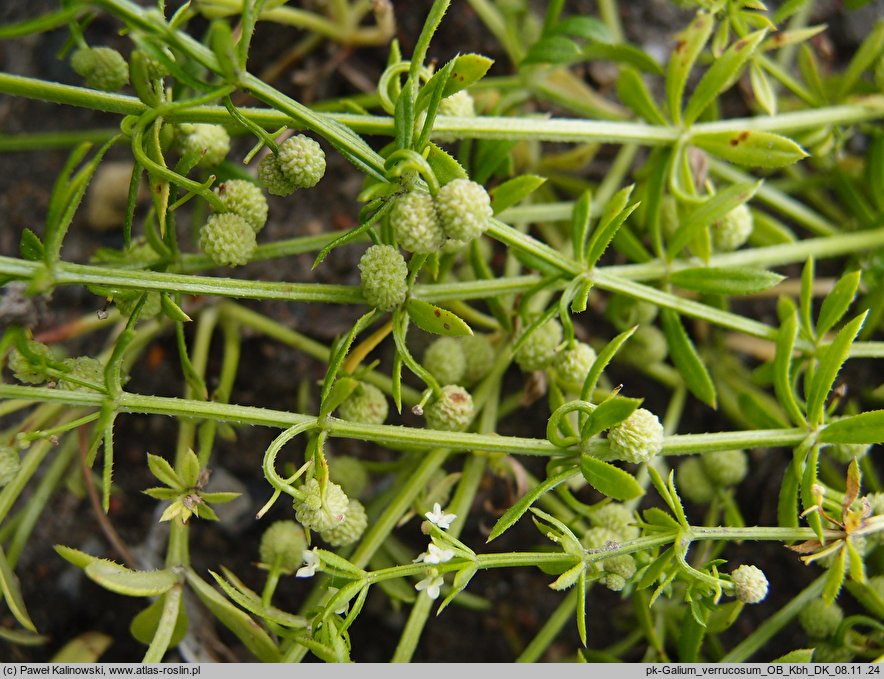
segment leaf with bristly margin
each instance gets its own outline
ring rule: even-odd
[[[43,244],[38,236],[29,228],[25,228],[21,234],[20,243],[20,253],[23,258],[30,261],[39,261],[43,259],[45,252]]]
[[[453,600],[459,594],[466,588],[473,577],[478,571],[478,564],[472,563],[457,571],[454,577],[451,589],[436,611],[436,615],[439,615]]]
[[[797,649],[789,652],[771,661],[772,664],[783,664],[806,663],[811,663],[814,650],[812,647],[811,649]]]
[[[211,570],[209,572],[217,583],[232,600],[247,611],[262,619],[268,620],[285,627],[302,629],[309,625],[305,617],[288,613],[273,606],[265,606],[261,600],[261,596],[243,584],[231,571],[222,567],[227,580]]]
[[[808,257],[802,270],[801,283],[799,294],[799,311],[800,327],[806,337],[811,339],[815,337],[815,323],[813,317],[814,288],[815,276],[815,263],[813,257]],[[782,300],[789,299],[784,297]]]
[[[601,403],[591,412],[587,415],[581,427],[581,440],[586,440],[597,434],[618,424],[629,417],[641,404],[643,400],[618,396],[614,396]]]
[[[583,646],[586,647],[587,643],[586,610],[586,603],[587,585],[586,572],[584,568],[577,582],[578,588],[577,592],[576,613],[576,620],[578,631],[578,635]]]
[[[617,232],[631,213],[638,207],[638,202],[628,206],[629,199],[635,185],[629,185],[616,193],[606,204],[596,228],[593,232],[586,247],[585,263],[589,267],[593,267],[602,255]]]
[[[870,33],[856,51],[847,67],[843,72],[837,93],[835,96],[836,100],[841,100],[850,92],[854,85],[867,70],[869,70],[884,50],[884,22],[878,20],[872,28]]]
[[[884,410],[875,410],[856,415],[844,417],[830,423],[819,433],[818,440],[823,443],[860,444],[869,444],[884,443]]]
[[[319,415],[320,419],[330,414],[348,398],[356,389],[360,385],[359,381],[350,377],[339,377],[336,381],[321,405]]]
[[[487,72],[495,61],[480,54],[470,53],[459,55],[453,59],[454,63],[442,88],[442,97],[448,97],[459,91],[467,88],[479,81]],[[443,76],[444,72],[442,66],[422,88],[415,108],[419,110],[426,105],[426,100],[437,85],[437,80]]]
[[[684,124],[688,126],[692,125],[719,94],[733,85],[739,78],[746,63],[766,35],[767,30],[760,30],[741,38],[734,43],[719,57],[713,63],[703,76],[689,99],[684,111]]]
[[[174,470],[169,462],[160,456],[147,453],[148,467],[155,478],[170,488],[177,489],[181,489],[185,487],[184,482]]]
[[[698,12],[693,20],[676,38],[675,46],[670,56],[667,69],[666,80],[666,98],[669,109],[670,115],[676,124],[681,123],[682,99],[684,90],[692,69],[712,33],[715,23],[713,15],[705,12]]]
[[[80,550],[62,545],[55,545],[53,549],[63,558],[75,566],[82,569],[94,562],[100,560],[100,557],[94,556]]]
[[[149,606],[138,613],[132,620],[130,624],[130,632],[135,639],[146,645],[150,645],[157,632],[164,608],[164,598],[156,598]],[[179,606],[169,642],[167,647],[173,648],[178,645],[187,633],[188,625],[188,617],[184,606]]]
[[[671,275],[670,282],[677,287],[703,293],[725,295],[729,296],[753,294],[767,289],[781,282],[785,277],[766,270],[748,267],[697,267],[676,271]]]
[[[780,486],[777,509],[778,525],[782,527],[796,527],[799,525],[798,518],[798,501],[800,480],[799,480],[794,462],[787,466]]]
[[[679,317],[674,311],[664,308],[661,312],[662,325],[669,349],[669,355],[684,380],[687,387],[696,397],[714,409],[716,405],[716,390],[709,373],[681,322]]]
[[[611,44],[593,43],[585,46],[582,51],[582,58],[590,61],[603,60],[631,66],[648,73],[661,76],[663,72],[658,62],[643,50],[633,45],[626,43]]]
[[[590,370],[585,379],[581,392],[581,399],[587,401],[591,400],[592,394],[602,373],[617,352],[621,347],[632,335],[638,327],[637,325],[619,334],[610,341],[598,354]]]
[[[538,498],[575,475],[578,470],[576,466],[567,469],[554,476],[549,478],[528,492],[499,518],[485,542],[489,542],[498,537],[513,525],[530,507]]]
[[[1,546],[0,549],[0,589],[6,602],[7,606],[15,619],[28,631],[36,633],[37,631],[27,612],[21,593],[18,579],[12,569]]]
[[[132,570],[108,560],[101,559],[92,562],[85,567],[84,571],[88,577],[106,589],[119,594],[130,596],[157,596],[166,592],[179,582],[178,576],[169,569],[146,571],[138,571]]]
[[[622,67],[616,85],[617,94],[621,101],[634,112],[649,123],[662,126],[667,125],[667,121],[658,107],[637,70],[630,67]]]
[[[506,209],[520,202],[540,187],[547,181],[545,177],[531,174],[526,174],[515,177],[497,186],[490,191],[492,213],[496,215]]]
[[[571,232],[572,250],[574,259],[581,263],[585,262],[585,251],[589,230],[591,211],[592,193],[587,190],[575,201],[571,216]]]
[[[791,378],[792,366],[792,356],[798,332],[798,323],[797,310],[793,309],[783,320],[777,335],[774,364],[774,385],[776,396],[794,423],[798,426],[806,426],[807,422],[799,406],[795,395]]]
[[[637,589],[641,590],[649,587],[655,583],[671,563],[674,557],[674,552],[671,546],[663,552],[646,567],[639,578],[637,585]],[[675,528],[679,528],[677,522],[675,522]]]
[[[833,386],[839,372],[849,355],[850,349],[862,327],[869,310],[866,310],[843,327],[838,333],[832,343],[820,352],[819,363],[811,381],[807,396],[807,409],[808,421],[811,426],[815,427],[822,423],[826,399]]]
[[[690,143],[713,155],[736,164],[751,167],[770,169],[785,167],[809,156],[799,144],[784,136],[770,132],[755,130],[698,133],[691,136]]]
[[[248,615],[237,608],[197,575],[192,569],[188,568],[186,574],[188,583],[203,603],[221,623],[231,631],[261,662],[281,662],[281,652],[275,643],[261,627]]]
[[[667,251],[670,259],[674,258],[686,245],[691,242],[699,231],[708,227],[715,222],[721,219],[732,210],[750,200],[763,182],[759,181],[734,184],[724,189],[708,199],[690,213],[684,221],[678,227],[669,241]]]
[[[580,561],[562,574],[553,582],[548,586],[555,591],[562,591],[568,589],[578,582],[580,576],[585,576],[586,564]]]
[[[777,96],[763,68],[756,61],[750,62],[750,81],[753,93],[760,107],[769,115],[775,115],[777,111]]]
[[[585,480],[594,488],[603,494],[616,500],[624,501],[639,497],[644,494],[644,490],[632,475],[616,466],[585,454],[581,456],[580,465],[581,472]]]
[[[822,24],[799,29],[778,32],[763,42],[760,48],[761,52],[781,48],[790,45],[796,45],[807,41],[817,35],[825,31],[827,27],[825,24]]]
[[[644,530],[649,530],[653,532],[668,532],[679,527],[678,522],[668,513],[657,507],[652,507],[642,512],[643,521],[647,524]]]
[[[821,597],[829,605],[833,604],[836,599],[844,581],[846,568],[847,550],[842,548],[835,554],[827,573]]]
[[[181,457],[180,462],[180,477],[184,488],[194,488],[198,485],[200,474],[202,468],[197,455],[192,449],[188,449]]]
[[[582,58],[582,52],[580,46],[572,40],[563,36],[551,35],[542,38],[533,44],[520,65],[549,64],[557,64],[572,63]]]
[[[832,289],[825,297],[822,303],[816,325],[818,335],[822,337],[841,320],[848,310],[853,301],[860,284],[862,272],[858,270],[846,274],[839,279]]]
[[[412,321],[423,330],[432,334],[455,337],[472,335],[473,333],[469,325],[452,312],[421,300],[410,299],[407,303],[407,311]]]

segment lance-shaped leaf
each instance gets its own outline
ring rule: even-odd
[[[571,236],[573,257],[579,262],[583,263],[585,259],[586,246],[589,233],[591,210],[592,195],[590,191],[585,191],[575,202],[572,210],[571,219]]]
[[[148,453],[147,455],[149,468],[152,474],[162,483],[171,488],[177,489],[184,488],[185,484],[167,460],[159,456]]]
[[[515,177],[493,188],[490,192],[492,210],[495,215],[518,203],[536,190],[546,182],[546,178],[537,175],[528,174]]]
[[[585,454],[581,456],[580,465],[581,472],[588,483],[601,493],[616,500],[623,501],[639,497],[644,494],[644,490],[632,475],[616,466]]]
[[[805,158],[809,155],[801,146],[789,138],[775,133],[757,130],[741,130],[720,132],[701,132],[691,136],[691,143],[713,155],[739,165],[769,169],[785,167]]]
[[[250,651],[262,662],[280,662],[281,654],[276,644],[258,624],[248,615],[237,608],[197,575],[191,568],[187,570],[187,580],[189,584],[203,603],[221,623],[237,636]]]
[[[661,314],[663,330],[668,344],[670,357],[683,378],[688,389],[699,399],[711,407],[716,408],[716,390],[706,367],[676,313],[669,309],[662,309]]]
[[[18,579],[12,569],[1,546],[0,549],[0,589],[6,602],[8,608],[18,622],[28,631],[36,633],[37,631],[27,612],[21,593]]]
[[[648,122],[655,125],[665,126],[667,122],[654,100],[637,70],[629,67],[623,67],[620,71],[616,86],[618,96],[623,103]]]
[[[875,410],[852,416],[841,418],[830,423],[820,432],[818,440],[824,443],[867,444],[884,443],[884,410]]]
[[[249,612],[263,619],[268,620],[285,627],[303,629],[309,625],[305,617],[288,613],[271,605],[264,605],[259,594],[247,587],[227,569],[223,568],[226,580],[216,573],[210,570],[209,572],[225,593],[236,603]]]
[[[671,239],[668,246],[668,255],[671,260],[701,231],[722,218],[735,208],[751,199],[762,184],[760,179],[759,181],[736,184],[728,187],[710,198],[692,212],[676,230]]]
[[[474,84],[484,76],[494,62],[488,57],[473,53],[460,55],[454,58],[449,72],[445,72],[445,67],[439,69],[422,88],[416,105],[417,111],[426,106],[431,92],[439,85],[438,81],[444,77],[446,82],[442,86],[441,97],[447,97]]]
[[[777,96],[763,68],[754,60],[750,65],[750,81],[756,100],[761,108],[769,115],[775,115],[777,111]]]
[[[106,559],[99,559],[87,565],[84,570],[88,577],[106,589],[122,595],[133,596],[157,596],[166,592],[179,582],[178,576],[169,569],[149,571],[134,571]]]
[[[806,421],[795,396],[792,380],[792,356],[798,332],[798,319],[797,310],[793,309],[785,317],[777,334],[775,360],[774,358],[774,386],[777,397],[794,423],[799,426],[806,426]]]
[[[846,274],[839,279],[830,292],[823,300],[817,321],[817,332],[820,337],[824,335],[839,322],[849,308],[854,299],[860,283],[862,271],[855,271]]]
[[[339,377],[330,391],[322,403],[320,409],[319,417],[322,418],[328,415],[344,402],[355,390],[359,385],[359,381],[350,377]]]
[[[690,72],[712,33],[715,22],[711,13],[699,12],[689,26],[677,36],[675,45],[668,63],[666,79],[666,97],[670,115],[676,124],[681,124],[682,97]]]
[[[410,299],[407,303],[407,312],[412,321],[424,331],[434,334],[453,337],[460,336],[473,335],[472,329],[463,320],[453,313],[447,310],[418,299]]]
[[[604,209],[598,225],[592,234],[586,248],[585,264],[590,267],[594,266],[629,215],[638,207],[638,203],[627,206],[631,194],[635,185],[630,185],[619,191],[609,200]]]
[[[822,423],[825,404],[828,395],[843,364],[848,358],[850,348],[863,325],[869,311],[865,311],[841,329],[831,344],[820,352],[819,363],[811,381],[807,396],[807,408],[808,422],[815,427]]]
[[[684,113],[684,125],[691,126],[715,98],[723,91],[727,89],[735,83],[741,74],[745,64],[766,35],[767,30],[761,30],[742,38],[729,47],[713,64],[706,72],[687,103]]]
[[[542,38],[531,46],[521,64],[525,65],[544,64],[557,64],[572,63],[582,58],[582,52],[580,46],[572,40],[566,37],[558,35],[551,35]]]
[[[459,594],[466,588],[473,577],[478,571],[478,565],[474,564],[470,564],[455,573],[451,590],[439,606],[436,613],[438,616],[453,600]]]
[[[605,400],[588,414],[582,425],[580,434],[581,440],[585,441],[599,433],[618,424],[630,416],[642,404],[642,399],[629,398],[618,396]]]
[[[531,490],[499,518],[485,542],[489,542],[498,537],[514,524],[531,506],[539,497],[576,475],[578,471],[576,467],[571,467],[546,480]]]
[[[781,282],[785,277],[775,273],[761,269],[746,267],[697,267],[674,272],[670,278],[670,282],[678,287],[703,293],[725,295],[729,296],[753,294],[769,288]]]
[[[632,335],[639,326],[636,325],[613,338],[598,354],[597,357],[585,379],[581,394],[581,400],[590,400],[599,379],[602,373],[621,347]]]

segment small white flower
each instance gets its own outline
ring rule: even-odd
[[[433,565],[447,562],[455,555],[454,551],[449,549],[442,549],[433,543],[428,544],[428,551],[421,554],[414,561],[414,563],[422,562]]]
[[[415,589],[419,591],[426,590],[427,595],[433,600],[437,599],[440,593],[440,588],[444,581],[442,576],[430,574],[423,580],[422,580],[415,585]]]
[[[316,547],[314,550],[304,550],[302,553],[302,558],[305,564],[305,565],[297,570],[296,577],[301,578],[313,577],[320,564],[319,556],[315,552]]]
[[[435,503],[432,512],[428,512],[424,515],[429,521],[444,530],[449,528],[452,522],[457,518],[455,514],[445,514],[442,509],[439,503]]]

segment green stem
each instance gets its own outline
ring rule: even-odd
[[[520,663],[533,663],[538,662],[543,654],[556,638],[574,614],[577,601],[578,590],[573,588],[560,603],[556,610],[552,613],[533,639],[515,660]]]

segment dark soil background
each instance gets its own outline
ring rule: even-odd
[[[136,661],[145,651],[126,631],[133,616],[146,605],[144,600],[114,595],[95,585],[57,556],[51,546],[58,543],[113,557],[87,501],[62,490],[52,499],[17,567],[27,607],[38,629],[50,638],[46,646],[12,646],[0,641],[0,659],[45,662],[69,639],[91,629],[114,637],[102,661]],[[534,569],[479,573],[468,590],[492,603],[489,611],[477,612],[453,606],[428,623],[415,661],[508,662],[518,655],[559,603],[562,595],[548,589],[551,578]],[[231,517],[218,524],[199,522],[192,529],[194,566],[202,573],[223,563],[252,587],[261,588],[262,576],[255,565],[260,534],[271,519],[288,518],[286,508],[278,507],[260,523],[251,518],[269,494],[259,466],[262,453],[276,432],[255,428],[238,430],[237,442],[218,441],[213,459],[216,487],[235,485],[245,494]],[[163,559],[163,537],[154,501],[139,492],[153,483],[144,464],[145,451],[171,453],[177,432],[173,419],[124,415],[118,420],[115,477],[117,488],[109,518],[125,543],[146,561]],[[52,184],[66,158],[66,151],[0,154],[0,255],[16,255],[23,228],[41,231]],[[296,200],[272,198],[270,223],[258,239],[263,242],[355,225],[360,177],[336,154],[328,152],[329,173],[315,190],[299,193]],[[377,81],[386,63],[386,48],[347,49],[328,42],[303,61],[292,64],[273,85],[306,103],[351,94]],[[246,337],[233,402],[294,409],[297,384],[304,379],[315,384],[324,367],[260,336]],[[816,576],[779,545],[732,545],[726,558],[763,564],[771,583],[771,595],[764,605],[746,609],[725,643],[736,643]],[[7,135],[41,131],[110,128],[120,123],[114,116],[4,96],[0,98],[0,133]],[[381,591],[374,591],[351,631],[354,661],[385,662],[391,657],[409,608],[393,609]],[[441,63],[460,52],[479,52],[496,59],[493,75],[509,72],[507,59],[464,0],[455,0],[431,47],[430,56]],[[334,253],[313,272],[311,254],[219,272],[253,279],[358,283],[355,264],[362,249],[344,248]],[[79,84],[66,62],[55,57],[68,35],[63,30],[0,44],[0,69],[6,72]],[[753,474],[739,488],[736,496],[749,524],[775,524],[776,495],[788,452],[753,451]],[[689,14],[664,1],[621,2],[627,38],[653,52],[667,54],[671,36]],[[349,328],[360,309],[279,303],[246,303],[291,327],[326,343]],[[30,326],[37,337],[102,308],[104,300],[81,287],[60,287],[46,300],[35,300]],[[162,395],[179,395],[182,390],[173,336],[163,336],[133,370],[127,390]],[[815,20],[830,22],[827,42],[834,60],[847,59],[883,8],[879,1],[860,13],[845,13],[838,3],[822,2]],[[631,602],[601,588],[592,589],[588,620],[591,647],[601,648],[628,633],[623,621],[632,620]],[[514,501],[507,481],[487,475],[462,540],[479,550],[496,516]],[[90,230],[80,214],[66,239],[63,255],[67,261],[86,262],[99,247],[120,247],[122,234]],[[276,60],[293,41],[294,30],[260,23],[250,64],[256,74]],[[218,660],[251,659],[234,638],[194,620],[203,649]],[[410,54],[429,2],[394,2],[403,53]],[[51,0],[7,1],[0,6],[0,24],[32,17],[55,6]],[[545,425],[545,405],[504,421],[501,433],[535,435]],[[630,382],[632,392],[644,394],[653,411],[664,412],[668,395],[656,385],[626,371],[611,378]],[[496,550],[526,549],[545,541],[526,520],[493,545]],[[88,28],[89,40],[128,51],[131,47],[108,17],[101,17]],[[706,409],[693,402],[686,410],[683,432],[727,428]],[[572,621],[543,659],[549,661],[571,659],[579,641]],[[766,660],[806,644],[797,626],[780,635],[757,659]],[[295,611],[310,584],[288,578],[280,587],[276,604]],[[335,441],[334,452],[383,459],[391,454],[362,443]],[[397,534],[416,549],[424,547],[414,519]],[[594,13],[592,2],[568,2],[566,13]],[[66,345],[73,354],[97,350],[89,341]],[[251,142],[239,138],[231,158],[242,157]],[[582,321],[595,332],[611,332],[595,318]],[[127,159],[128,150],[115,147],[107,159]],[[206,374],[217,374],[220,357],[213,354]],[[524,378],[513,373],[508,386],[520,390]],[[604,68],[584,73],[601,85]],[[6,609],[0,612],[0,625],[14,626]],[[533,460],[524,462],[538,476],[544,469]],[[589,170],[601,176],[603,165]]]

